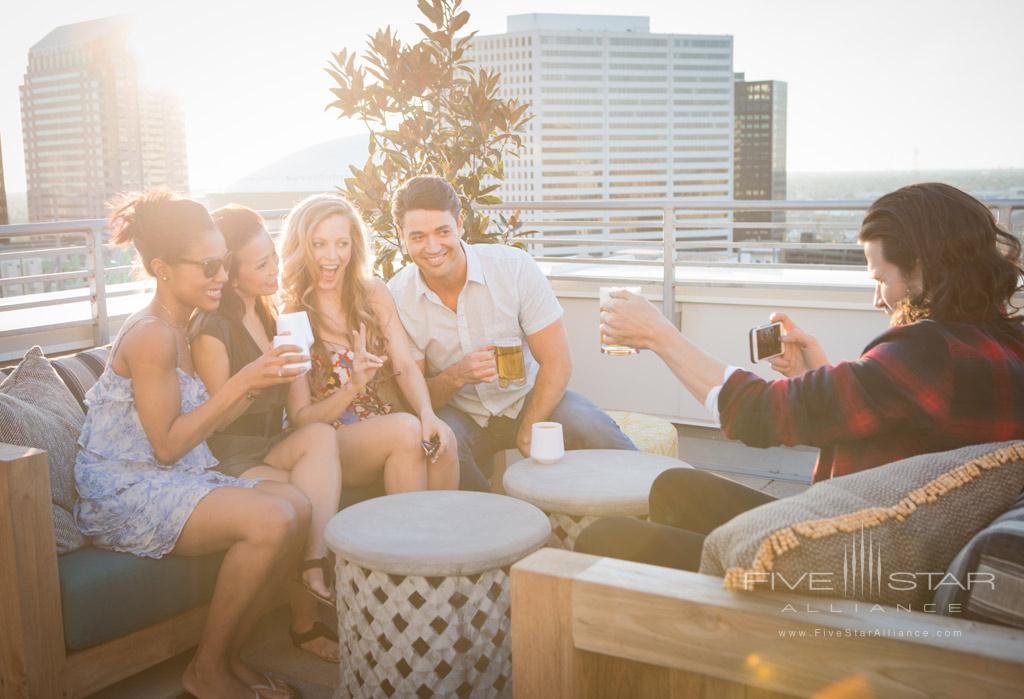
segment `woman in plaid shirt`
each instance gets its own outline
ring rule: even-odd
[[[785,325],[784,354],[771,363],[786,378],[769,382],[750,372],[724,365],[687,340],[646,300],[623,291],[602,312],[602,332],[609,342],[655,351],[692,394],[720,419],[724,435],[756,447],[805,444],[821,448],[812,481],[849,474],[923,453],[943,451],[971,444],[1007,440],[1024,434],[1024,327],[1011,298],[1021,289],[1021,242],[998,227],[991,212],[975,198],[947,184],[931,183],[905,187],[880,198],[867,211],[859,235],[875,287],[874,305],[891,316],[891,328],[870,343],[857,360],[830,365],[817,341],[780,313],[771,317]],[[679,469],[664,473],[652,486],[650,523],[620,519],[598,521],[581,535],[576,550],[696,570],[704,535],[736,515],[771,500],[770,496],[701,470]]]

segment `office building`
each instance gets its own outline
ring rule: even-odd
[[[29,217],[34,221],[97,218],[105,215],[105,204],[115,193],[158,186],[180,191],[188,191],[185,137],[181,111],[171,98],[151,93],[140,84],[135,58],[127,43],[131,25],[124,18],[114,17],[58,27],[30,48],[21,96]]]
[[[786,136],[787,86],[785,82],[768,80],[746,81],[743,72],[735,75],[735,199],[740,200],[786,200]],[[756,212],[737,212],[735,220],[738,225],[734,233],[734,240],[783,240],[785,230],[781,225],[785,220],[780,214],[760,211]],[[743,223],[772,222],[772,227],[743,227]]]
[[[506,179],[498,193],[507,201],[661,200],[679,198],[730,200],[733,192],[733,39],[729,36],[652,33],[648,17],[538,14],[508,16],[506,33],[475,37],[469,57],[478,65],[502,73],[500,95],[530,103],[534,118],[526,129],[521,157],[506,159]],[[607,224],[637,218],[637,214],[602,215],[593,219]],[[725,219],[722,213],[679,213],[679,218]],[[646,230],[661,237],[660,215],[654,215]],[[702,237],[703,232],[680,230],[678,236]],[[556,232],[595,233],[577,227]],[[719,228],[713,238],[729,234]],[[578,212],[571,217],[578,221],[585,218]]]

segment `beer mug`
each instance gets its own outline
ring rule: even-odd
[[[618,286],[616,287],[600,287],[599,292],[599,308],[608,305],[609,302],[613,300],[611,296],[612,292],[627,291],[636,294],[641,293],[641,288],[637,286],[626,287]],[[601,339],[601,352],[610,356],[625,356],[637,354],[637,349],[623,345],[614,345],[606,342],[602,334]],[[599,323],[600,321],[600,310],[599,312]]]
[[[500,388],[519,387],[526,385],[525,363],[521,337],[509,337],[494,340],[495,351],[499,382]]]

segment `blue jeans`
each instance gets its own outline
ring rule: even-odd
[[[490,491],[489,477],[493,471],[493,455],[499,451],[516,448],[516,437],[521,424],[522,413],[516,418],[492,417],[486,427],[481,427],[467,414],[449,405],[437,411],[437,415],[451,427],[458,441],[458,453],[460,464],[460,487],[464,490]],[[611,449],[636,450],[636,446],[609,416],[584,396],[568,389],[548,420],[562,424],[565,449]]]

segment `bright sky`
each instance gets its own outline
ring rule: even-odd
[[[653,32],[732,34],[735,38],[735,69],[754,79],[779,79],[789,82],[789,169],[799,171],[1024,167],[1024,138],[1021,134],[1024,6],[1022,0],[748,0],[633,0],[627,3],[598,0],[502,0],[464,0],[472,16],[469,27],[488,33],[504,32],[506,14],[546,12],[649,15]],[[138,18],[142,52],[150,82],[178,93],[185,109],[192,185],[197,191],[219,188],[303,146],[358,132],[362,126],[338,121],[324,110],[331,81],[322,70],[333,50],[362,46],[365,35],[386,23],[398,27],[406,38],[415,38],[416,0],[330,1],[315,0],[227,2],[185,0],[165,4],[132,0],[8,0],[0,27],[0,133],[8,190],[25,189],[18,87],[23,79],[29,47],[56,26],[116,14],[133,14]]]

